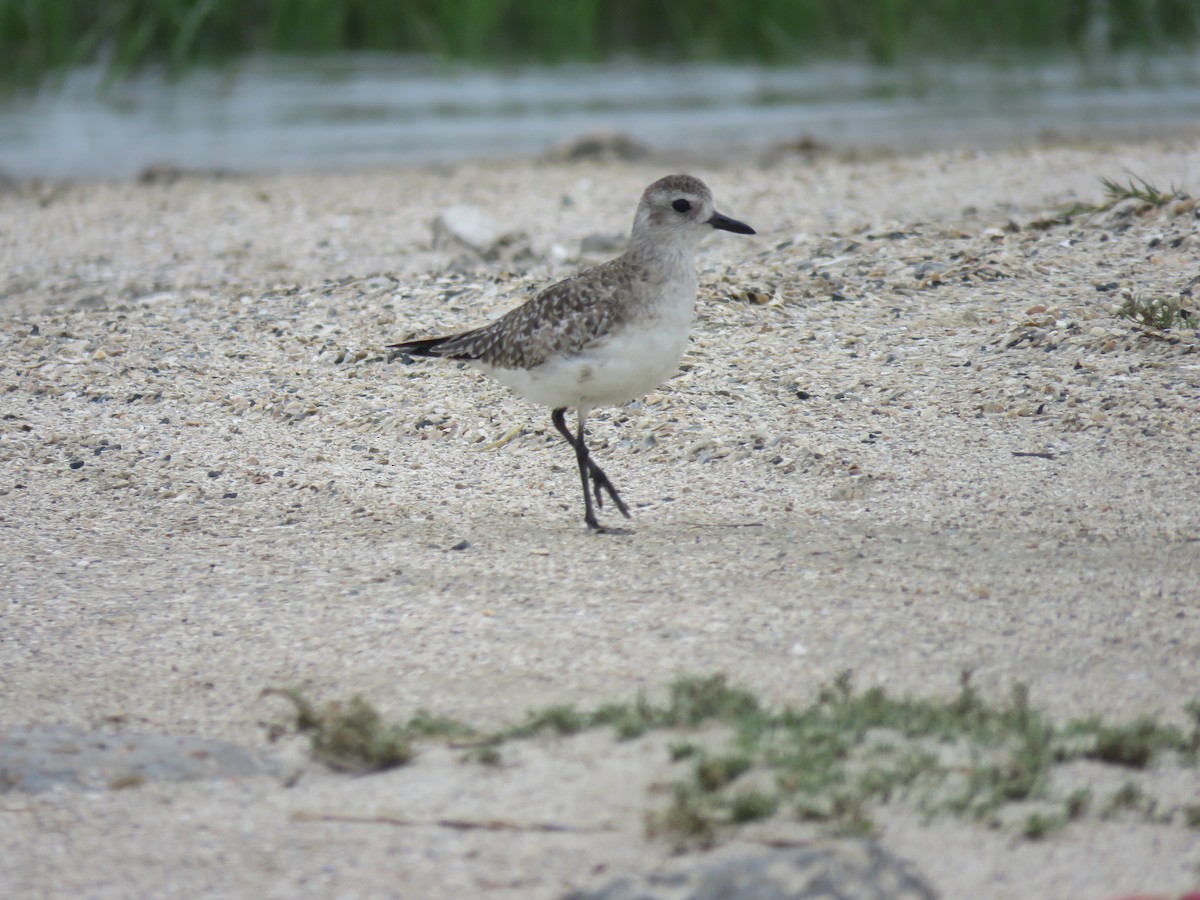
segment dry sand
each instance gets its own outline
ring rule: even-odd
[[[1029,224],[1074,202],[1101,200],[1098,178],[1132,171],[1155,183],[1200,189],[1200,144],[1183,141],[854,161],[830,157],[692,169],[712,185],[721,210],[756,226],[759,238],[714,235],[701,250],[701,302],[683,373],[639,403],[598,412],[590,423],[596,455],[635,512],[632,537],[600,537],[584,530],[573,459],[541,411],[466,369],[386,359],[387,341],[480,323],[577,267],[583,237],[625,233],[640,189],[678,162],[496,164],[314,175],[26,185],[0,196],[0,728],[37,723],[202,736],[269,750],[265,726],[285,711],[263,688],[298,685],[320,700],[361,693],[396,718],[422,707],[487,726],[514,722],[530,707],[658,696],[676,675],[723,673],[775,703],[803,703],[841,670],[854,670],[857,684],[936,697],[954,692],[963,668],[994,698],[1022,680],[1054,717],[1161,715],[1179,723],[1200,686],[1200,338],[1192,331],[1148,335],[1113,314],[1123,295],[1178,298],[1200,273],[1196,209],[1183,203],[1144,213],[1127,204],[1040,231]],[[353,779],[310,766],[292,788],[268,777],[3,797],[0,807],[0,892],[7,896],[366,896],[546,898],[668,862],[669,847],[644,839],[642,812],[661,803],[646,786],[671,774],[660,738],[617,744],[608,733],[521,746],[506,769],[483,769],[435,746],[404,770]],[[1107,897],[1134,890],[1179,893],[1200,881],[1200,830],[1090,818],[1038,843],[957,820],[924,825],[898,807],[879,815],[883,845],[916,864],[948,898]],[[450,204],[473,203],[527,236],[506,257],[487,263],[431,239],[431,220]],[[310,814],[546,820],[597,831],[551,834],[309,821]],[[1165,787],[1170,803],[1200,802],[1200,777],[1191,769]]]

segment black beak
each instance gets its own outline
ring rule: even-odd
[[[714,212],[713,216],[706,222],[714,228],[740,234],[753,235],[757,233],[752,227],[742,222],[738,221],[716,212]]]

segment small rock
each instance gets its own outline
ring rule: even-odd
[[[911,864],[893,855],[874,842],[850,841],[834,844],[796,848],[764,855],[735,858],[699,865],[688,871],[652,874],[642,879],[622,877],[595,891],[574,891],[565,900],[740,900],[936,900],[937,894]]]
[[[183,178],[186,173],[183,168],[168,162],[156,162],[147,165],[141,169],[137,176],[137,181],[142,185],[163,184],[173,184]]]
[[[629,161],[643,159],[650,155],[651,151],[649,147],[624,133],[613,131],[598,131],[584,134],[553,150],[547,155],[550,159],[558,161]]]
[[[777,143],[767,150],[760,162],[765,166],[775,165],[795,157],[811,160],[833,151],[831,145],[817,138],[808,135],[804,135],[799,137]]]
[[[486,261],[504,260],[509,262],[533,256],[527,237],[523,233],[506,231],[503,226],[482,209],[466,204],[458,204],[445,209],[432,223],[432,235],[434,248],[459,247]]]

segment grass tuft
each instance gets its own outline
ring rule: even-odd
[[[745,791],[734,796],[730,803],[730,821],[736,824],[741,824],[769,818],[775,813],[778,805],[778,799],[770,794],[760,791]]]
[[[681,851],[693,847],[706,848],[715,843],[717,835],[717,824],[712,815],[710,805],[701,800],[695,789],[683,784],[673,786],[671,802],[664,811],[648,813],[646,819],[646,832],[648,837],[665,839],[673,843],[674,847]]]
[[[1162,726],[1149,718],[1142,718],[1132,723],[1120,726],[1100,727],[1096,733],[1095,747],[1087,756],[1092,759],[1136,769],[1144,769],[1159,752],[1166,750],[1186,751],[1191,744],[1177,729]]]
[[[1189,200],[1189,194],[1183,189],[1173,185],[1169,191],[1164,191],[1141,176],[1128,171],[1129,179],[1124,183],[1103,175],[1098,179],[1104,191],[1105,201],[1098,204],[1076,202],[1050,217],[1036,220],[1030,226],[1037,230],[1047,230],[1056,226],[1069,225],[1077,216],[1109,211],[1127,201],[1137,201],[1138,209],[1124,210],[1125,215],[1159,209],[1177,200]]]
[[[295,727],[297,731],[309,733],[314,757],[337,770],[362,772],[383,770],[407,764],[413,757],[409,733],[402,727],[386,724],[377,710],[358,694],[346,702],[332,701],[318,708],[293,689],[272,689],[263,693],[280,695],[292,702],[295,708]]]
[[[1156,297],[1148,297],[1139,293],[1131,293],[1118,309],[1116,316],[1130,320],[1140,327],[1156,331],[1166,331],[1176,327],[1191,329],[1197,328],[1200,323],[1196,313],[1184,307],[1182,298]]]
[[[1182,809],[1184,822],[1187,827],[1194,830],[1200,830],[1200,803],[1195,804],[1187,804]]]
[[[1089,809],[1092,798],[1092,791],[1088,788],[1080,788],[1073,792],[1067,797],[1065,805],[1065,812],[1067,820],[1072,821],[1082,818]]]
[[[405,727],[405,731],[414,737],[433,738],[466,738],[475,734],[473,729],[454,719],[436,715],[421,710],[409,720]]]
[[[1042,840],[1052,832],[1062,828],[1066,823],[1066,817],[1059,815],[1051,815],[1039,812],[1030,814],[1025,820],[1022,829],[1022,835],[1029,840]]]
[[[548,731],[563,736],[574,735],[592,724],[571,705],[557,705],[528,715],[525,723],[512,729],[506,733],[509,738],[532,737]]]
[[[705,756],[700,759],[695,768],[695,782],[703,792],[709,793],[721,790],[751,768],[753,763],[749,757],[742,755],[726,755],[722,756]]]
[[[1107,199],[1106,208],[1128,200],[1135,200],[1152,207],[1159,208],[1177,199],[1185,199],[1187,194],[1173,185],[1170,191],[1163,191],[1142,177],[1130,173],[1130,179],[1124,184],[1105,176],[1099,179]]]

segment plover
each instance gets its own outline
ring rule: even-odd
[[[409,355],[466,361],[523,397],[551,408],[553,424],[575,451],[583,491],[586,525],[595,532],[615,531],[599,524],[593,507],[602,508],[605,492],[626,519],[631,513],[606,475],[591,457],[585,439],[586,418],[594,407],[628,402],[656,388],[675,372],[688,338],[698,285],[694,251],[702,238],[714,229],[749,235],[757,233],[751,226],[716,212],[709,187],[690,175],[671,175],[654,182],[642,193],[627,248],[621,256],[558,282],[490,324],[449,336],[404,341],[388,346]],[[574,407],[579,421],[574,435],[565,421],[566,410]]]

